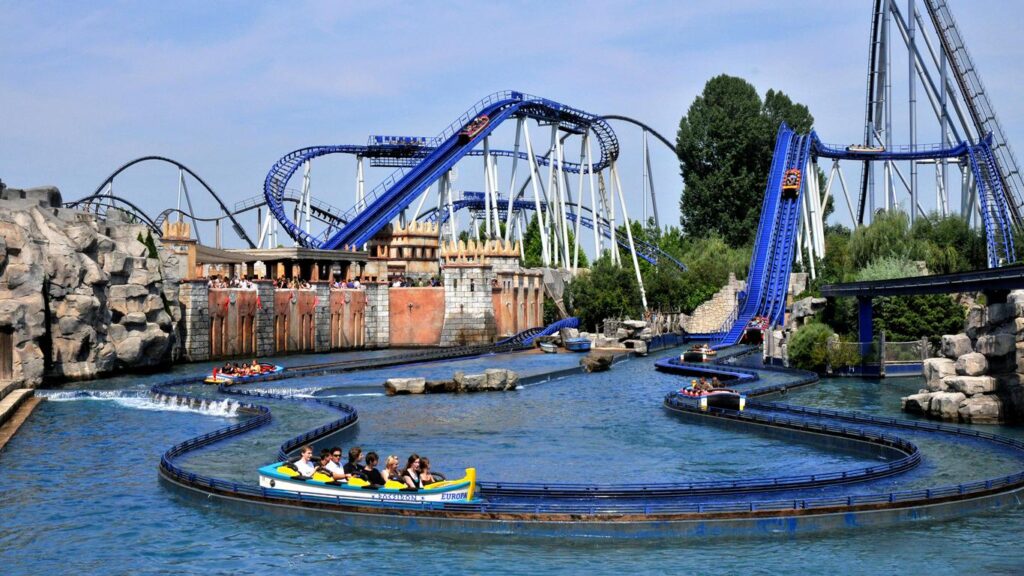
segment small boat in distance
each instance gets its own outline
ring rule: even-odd
[[[543,342],[538,345],[543,352],[552,354],[557,353],[557,346],[553,343],[547,342]]]
[[[869,146],[857,144],[854,144],[847,146],[846,150],[849,152],[862,153],[881,153],[885,151],[885,146]]]
[[[586,352],[590,350],[592,344],[590,340],[586,338],[568,338],[564,340],[564,345],[567,350],[575,352]]]
[[[462,129],[458,135],[458,143],[468,143],[488,126],[490,120],[488,115],[483,114],[475,118]]]
[[[681,360],[688,362],[707,362],[716,356],[718,353],[707,344],[693,345],[691,348],[682,355]]]
[[[228,373],[224,373],[218,368],[214,368],[212,374],[204,379],[204,383],[220,385],[220,384],[229,385],[258,381],[266,378],[271,375],[280,373],[284,370],[283,366],[261,363],[259,372],[254,371],[244,374]]]
[[[692,386],[689,386],[680,390],[678,394],[681,398],[690,399],[694,401],[701,411],[707,411],[709,407],[719,408],[743,411],[746,403],[746,397],[738,392],[734,390],[723,388],[714,388],[710,390],[701,390]]]

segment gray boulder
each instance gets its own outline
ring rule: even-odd
[[[601,372],[609,370],[611,366],[613,357],[611,354],[607,354],[596,352],[591,352],[580,359],[580,365],[586,373]]]
[[[622,347],[617,339],[612,338],[599,337],[595,339],[593,347],[598,348],[622,348]]]
[[[961,356],[972,352],[971,339],[965,334],[957,334],[953,335],[943,335],[941,341],[941,349],[943,356],[955,360]]]
[[[141,312],[132,312],[125,315],[123,320],[123,324],[127,326],[141,326],[147,324],[147,318],[145,314]]]
[[[505,390],[507,382],[507,369],[486,369],[484,373],[485,379],[484,383],[480,390],[497,391]]]
[[[928,415],[955,422],[959,417],[958,412],[959,406],[962,401],[966,399],[966,395],[958,392],[937,392],[932,394]]]
[[[404,394],[423,394],[426,389],[426,382],[425,378],[413,377],[408,378],[391,378],[386,380],[384,385],[386,393],[389,396]]]
[[[988,362],[986,358],[982,353],[975,352],[964,355],[958,358],[955,364],[956,374],[968,376],[978,376],[986,373],[988,366]]]
[[[991,326],[1001,324],[1016,314],[1009,304],[1005,303],[994,303],[987,306],[987,323]]]
[[[1019,289],[1010,291],[1007,297],[1007,303],[1017,316],[1021,316],[1015,312],[1018,310],[1018,304],[1024,305],[1024,290]]]
[[[954,376],[945,378],[945,382],[950,389],[955,392],[960,392],[967,396],[972,396],[976,394],[982,394],[994,392],[997,388],[997,382],[995,378],[990,376]]]
[[[976,343],[977,352],[981,353],[988,357],[1004,356],[1014,352],[1016,340],[1014,336],[1009,334],[993,334],[991,335],[979,336]]]
[[[932,394],[925,392],[920,393],[901,398],[901,409],[905,412],[916,414],[926,415],[929,410]]]
[[[942,379],[948,376],[952,376],[956,374],[956,364],[953,360],[946,358],[927,358],[923,364],[923,374],[929,391],[946,391],[947,387]]]
[[[986,308],[976,304],[972,304],[969,308],[965,320],[965,333],[969,338],[974,339],[978,336],[980,331],[985,327],[986,319]]]
[[[646,356],[648,352],[647,347],[647,343],[643,340],[633,339],[623,341],[625,348],[632,351],[636,354],[642,356]]]
[[[992,395],[984,395],[976,397],[968,398],[961,402],[958,408],[959,419],[966,423],[983,424],[991,424],[998,423],[1004,420],[1004,415],[1003,402],[998,396]]]
[[[124,364],[129,365],[136,365],[142,357],[143,345],[142,338],[136,332],[129,336],[115,343],[115,350],[119,361]]]
[[[823,298],[807,297],[794,302],[792,306],[792,311],[790,315],[790,322],[796,323],[804,318],[812,316],[824,309],[827,303],[827,299]]]
[[[623,327],[632,331],[637,331],[642,330],[647,327],[647,322],[640,320],[626,320],[621,322],[621,324]]]

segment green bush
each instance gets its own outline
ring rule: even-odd
[[[862,357],[856,347],[847,343],[837,342],[839,345],[827,350],[827,356],[828,364],[834,369],[841,369],[855,366],[859,366],[862,362]]]
[[[798,368],[820,372],[824,372],[828,359],[828,350],[827,345],[829,338],[833,336],[834,332],[829,326],[819,323],[811,323],[800,328],[790,337],[788,345],[788,356],[790,365]]]

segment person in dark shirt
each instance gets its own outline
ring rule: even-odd
[[[362,451],[360,447],[351,447],[348,453],[348,461],[344,466],[344,472],[350,475],[357,474],[363,467],[358,463],[362,456]]]
[[[400,481],[404,482],[407,488],[416,489],[420,489],[424,486],[420,475],[420,460],[418,454],[411,454],[408,459],[406,468],[402,472]]]
[[[373,486],[380,486],[384,485],[386,481],[380,471],[376,467],[380,458],[376,453],[371,451],[366,454],[365,459],[365,466],[362,471],[363,478]]]

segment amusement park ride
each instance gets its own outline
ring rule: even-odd
[[[218,245],[221,221],[227,218],[238,237],[251,248],[277,246],[281,230],[299,246],[324,250],[361,247],[392,222],[436,221],[440,240],[456,240],[463,224],[474,238],[522,240],[530,217],[538,218],[543,265],[573,270],[578,268],[582,227],[591,230],[593,254],[608,252],[617,265],[629,258],[646,304],[638,260],[685,269],[683,264],[632,234],[627,191],[641,190],[645,209],[648,195],[659,227],[648,140],[650,134],[674,151],[672,143],[641,122],[622,116],[599,116],[541,97],[509,90],[484,97],[433,138],[401,136],[371,136],[365,145],[316,146],[288,152],[269,169],[261,195],[227,206],[200,177],[178,161],[152,156],[133,160],[112,173],[91,195],[70,204],[101,210],[114,206],[128,210],[159,233],[162,222],[171,217],[216,223]],[[780,127],[764,197],[745,296],[719,335],[721,343],[736,342],[752,317],[764,317],[777,324],[784,314],[786,286],[794,260],[815,275],[815,264],[825,255],[823,209],[840,189],[851,221],[856,225],[866,224],[877,209],[907,209],[912,221],[926,216],[919,184],[919,167],[934,167],[935,211],[944,216],[956,212],[985,230],[990,268],[1017,261],[1012,232],[1024,223],[1024,179],[959,30],[944,0],[908,0],[906,13],[892,0],[873,0],[863,143],[846,146],[824,144],[815,132],[797,135],[784,124]],[[178,205],[153,218],[122,197],[114,196],[114,178],[142,161],[168,162],[178,168]],[[345,210],[312,195],[312,161],[340,154],[355,157],[354,203]],[[639,186],[623,187],[619,166],[620,146],[611,121],[630,122],[643,130],[643,178]],[[909,144],[894,145],[893,50],[906,48]],[[917,88],[922,87],[942,141],[934,145],[918,144]],[[205,219],[194,212],[185,174],[195,179],[215,200],[222,214]],[[482,191],[455,191],[459,170],[482,160]],[[368,192],[365,188],[367,164],[395,170]],[[854,203],[843,170],[843,160],[860,168],[859,190]],[[237,219],[241,214],[256,210],[260,226],[254,242]],[[497,130],[511,127],[511,149],[499,149]],[[950,166],[959,185],[959,211],[951,203]],[[822,189],[818,179],[820,159],[832,160]],[[540,145],[530,135],[537,129],[547,132]],[[301,168],[300,188],[289,187]],[[469,222],[460,222],[460,211],[469,213]]]

